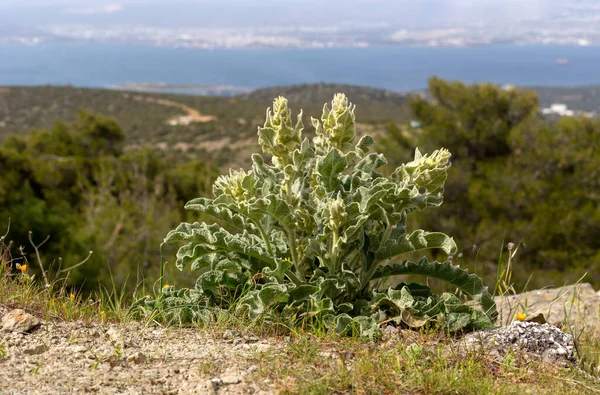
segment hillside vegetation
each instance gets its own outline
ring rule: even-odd
[[[320,84],[258,90],[246,95],[231,97],[216,97],[158,94],[54,86],[32,87],[0,87],[0,141],[10,134],[24,135],[33,129],[49,129],[58,121],[73,121],[77,116],[78,110],[84,109],[115,118],[127,137],[125,143],[127,150],[149,144],[164,151],[169,150],[186,153],[193,157],[200,156],[224,168],[244,166],[250,153],[256,151],[256,128],[262,124],[265,109],[270,106],[273,98],[281,94],[290,97],[297,107],[305,109],[305,114],[320,113],[322,105],[316,104],[329,101],[335,92],[346,91],[360,107],[360,119],[364,124],[377,125],[393,122],[406,122],[408,115],[405,98],[401,95],[375,89],[341,85]],[[189,114],[180,106],[186,106],[208,117],[204,122],[191,122],[181,118]],[[304,123],[310,126],[310,119],[305,115]],[[241,163],[236,157],[243,158]]]
[[[324,84],[272,88],[230,98],[164,95],[63,87],[0,87],[0,208],[0,225],[4,228],[11,217],[11,237],[17,257],[21,245],[25,259],[36,259],[27,233],[31,230],[37,243],[50,234],[52,239],[39,250],[47,262],[77,262],[87,256],[89,249],[96,251],[90,261],[72,274],[71,286],[90,289],[111,278],[105,269],[109,265],[119,281],[133,280],[137,273],[156,279],[160,260],[158,246],[168,231],[184,219],[199,219],[183,210],[184,202],[195,197],[210,196],[212,181],[230,167],[248,167],[251,153],[259,151],[256,134],[274,97],[285,94],[295,114],[304,109],[305,134],[310,137],[314,132],[307,114],[321,114],[322,104],[341,90],[357,105],[357,137],[369,132],[389,161],[387,171],[413,158],[415,146],[427,153],[444,146],[453,154],[443,205],[437,212],[427,212],[407,225],[412,229],[420,228],[443,232],[454,237],[459,247],[460,265],[476,271],[487,281],[495,280],[505,261],[508,241],[519,247],[519,264],[514,267],[515,288],[557,285],[578,280],[584,273],[594,285],[600,284],[600,247],[596,233],[600,226],[600,175],[600,126],[597,120],[577,117],[548,122],[538,117],[539,100],[535,92],[517,89],[507,92],[491,84],[467,85],[431,79],[432,102],[417,96],[404,96],[368,88]],[[424,127],[412,130],[406,123],[411,119],[419,120]],[[186,123],[191,108],[202,121]]]
[[[359,139],[353,105],[340,93],[313,123],[315,138],[305,140],[285,98],[277,97],[257,135],[264,157],[255,153],[251,171],[231,171],[225,177],[207,158],[182,155],[166,147],[159,150],[131,144],[116,119],[81,109],[72,122],[56,122],[52,127],[5,138],[0,147],[0,225],[11,223],[7,235],[0,231],[0,316],[29,318],[28,327],[0,336],[0,376],[13,391],[118,391],[128,387],[150,391],[306,393],[598,393],[598,338],[592,327],[576,328],[571,318],[597,315],[597,304],[574,302],[582,296],[575,288],[561,300],[537,296],[563,312],[562,330],[519,321],[499,338],[461,337],[466,332],[496,324],[496,301],[473,270],[497,286],[493,291],[504,299],[529,280],[532,287],[576,280],[584,271],[598,284],[598,217],[600,123],[586,118],[567,118],[551,123],[537,117],[538,98],[532,91],[502,90],[491,84],[469,85],[433,78],[430,83],[433,102],[411,95],[406,104],[423,128],[413,129],[398,121],[361,126],[379,130],[379,146],[368,135]],[[138,101],[186,111],[200,123],[216,122],[217,118],[166,97],[149,97]],[[533,304],[507,306],[500,316],[536,320]],[[434,247],[441,262],[397,260]],[[391,275],[419,275],[421,284],[392,281]],[[560,360],[537,360],[549,344]],[[455,292],[437,293],[435,279],[445,281]],[[169,228],[165,243],[187,243],[176,252],[160,244]],[[43,329],[34,330],[38,322],[16,306],[45,319]],[[468,295],[481,307],[463,304]],[[480,343],[494,348],[464,348]],[[357,334],[377,339],[368,343]]]

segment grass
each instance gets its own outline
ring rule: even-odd
[[[456,339],[439,332],[400,330],[397,335],[381,342],[372,342],[358,338],[339,337],[320,327],[308,325],[291,327],[282,322],[264,320],[250,322],[228,313],[220,315],[217,321],[197,329],[219,339],[226,329],[236,329],[243,333],[252,333],[269,339],[269,343],[279,345],[264,352],[256,352],[246,359],[248,364],[259,366],[252,376],[254,380],[273,383],[282,394],[393,394],[397,393],[418,394],[547,394],[554,393],[579,394],[600,393],[600,382],[597,378],[597,363],[600,352],[600,339],[588,333],[582,333],[576,338],[580,358],[579,367],[566,368],[545,364],[540,361],[526,361],[518,354],[510,353],[500,361],[480,352],[460,352],[456,346]],[[113,290],[102,288],[96,296],[88,300],[79,295],[67,291],[59,278],[46,288],[24,271],[8,270],[15,259],[9,253],[4,241],[0,239],[0,305],[11,308],[23,308],[49,320],[79,320],[98,323],[122,323],[128,321],[127,308],[133,298],[132,293]],[[197,367],[202,375],[211,376],[221,372],[214,360],[206,360]],[[6,352],[4,346],[0,343],[0,362]],[[98,369],[99,360],[89,362],[92,369]],[[115,347],[114,353],[118,358],[121,351]],[[146,320],[146,326],[153,323],[151,318]]]
[[[273,380],[283,393],[320,394],[345,393],[384,394],[401,393],[503,394],[532,393],[581,393],[600,392],[596,381],[575,371],[534,362],[523,363],[517,359],[507,358],[500,362],[481,354],[462,355],[452,352],[452,339],[440,339],[438,335],[418,335],[419,339],[410,343],[402,339],[391,344],[375,345],[355,339],[326,339],[305,334],[287,343],[283,350],[257,357],[253,362],[260,366],[259,373],[262,379]],[[550,380],[553,384],[548,386]]]

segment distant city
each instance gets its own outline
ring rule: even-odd
[[[0,43],[19,43],[31,45],[52,42],[83,42],[137,44],[184,48],[307,48],[362,47],[393,45],[436,47],[457,47],[506,44],[600,45],[600,4],[596,1],[586,0],[533,2],[529,0],[504,2],[499,6],[489,2],[470,5],[467,0],[454,3],[443,0],[430,0],[432,14],[422,4],[414,11],[407,2],[404,8],[385,1],[390,10],[386,18],[380,16],[385,9],[370,17],[365,10],[365,19],[357,19],[357,10],[346,7],[345,12],[352,14],[323,23],[319,20],[300,19],[292,23],[277,17],[269,17],[269,23],[261,23],[260,15],[249,15],[246,25],[224,14],[213,23],[205,19],[220,15],[216,9],[195,8],[199,19],[205,9],[204,18],[195,23],[181,14],[181,7],[163,8],[152,10],[153,3],[146,5],[143,11],[154,15],[142,17],[142,9],[136,9],[137,3],[111,4],[95,8],[66,8],[55,10],[56,15],[43,16],[44,9],[32,6],[31,12],[38,12],[35,23],[30,24],[26,18],[20,19],[18,14],[12,19],[9,8],[0,10],[9,24],[0,22]],[[171,17],[157,23],[155,15],[162,12]],[[300,10],[300,2],[290,3]],[[285,15],[295,14],[288,9]],[[177,24],[177,17],[183,20]]]
[[[460,47],[499,44],[512,44],[525,45],[538,44],[581,45],[600,45],[600,20],[594,24],[577,26],[569,29],[550,29],[539,27],[516,26],[497,29],[471,27],[424,29],[397,29],[386,24],[351,29],[343,26],[323,28],[315,27],[213,28],[162,28],[137,25],[96,26],[83,24],[67,25],[51,25],[39,27],[35,33],[19,34],[5,34],[0,37],[0,42],[33,45],[51,42],[86,42],[154,45],[167,47],[212,49],[217,48],[314,48],[363,47],[387,45],[398,45],[436,47]]]

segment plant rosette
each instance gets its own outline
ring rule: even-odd
[[[370,152],[375,140],[365,135],[354,145],[356,133],[355,108],[343,94],[336,94],[330,107],[324,105],[321,120],[311,119],[316,134],[312,141],[303,137],[302,111],[294,124],[286,98],[278,97],[267,111],[265,125],[258,130],[258,141],[264,154],[271,156],[271,165],[259,154],[252,155],[252,166],[249,172],[241,169],[219,177],[213,185],[214,198],[196,198],[187,203],[185,208],[209,214],[219,223],[182,223],[165,237],[165,243],[187,243],[178,250],[176,265],[180,270],[190,270],[200,273],[195,288],[177,290],[173,287],[164,290],[157,299],[144,298],[132,306],[133,310],[161,308],[177,321],[210,320],[218,309],[233,310],[254,318],[276,313],[291,321],[306,320],[321,322],[341,334],[358,334],[371,337],[378,336],[380,323],[385,321],[413,328],[436,325],[453,332],[472,330],[493,325],[497,316],[495,303],[480,279],[448,261],[443,263],[426,261],[394,263],[404,254],[435,248],[451,255],[457,250],[454,240],[443,233],[407,229],[407,217],[413,213],[441,203],[451,154],[443,148],[425,156],[416,150],[414,160],[398,167],[388,178],[377,170],[387,162],[383,154]],[[453,294],[434,295],[428,287],[403,283],[385,290],[374,289],[374,283],[379,283],[391,276],[417,274],[436,278],[450,283],[480,304],[482,311],[463,303]]]

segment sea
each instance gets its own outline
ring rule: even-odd
[[[0,85],[71,85],[87,87],[112,87],[125,84],[146,83],[159,83],[179,85],[226,85],[250,88],[323,82],[362,85],[402,92],[426,88],[428,77],[434,76],[466,82],[490,82],[523,86],[579,86],[600,84],[600,46],[518,45],[496,45],[456,48],[408,47],[393,46],[361,48],[295,49],[186,49],[139,45],[75,43],[49,43],[37,45],[0,44]]]

